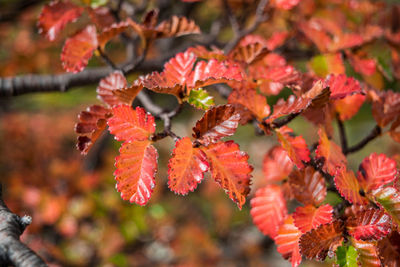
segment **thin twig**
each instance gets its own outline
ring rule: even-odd
[[[233,31],[235,35],[236,36],[240,34],[240,26],[234,13],[228,1],[229,0],[223,0],[224,7],[226,11],[227,16],[232,27]]]
[[[114,70],[119,70],[119,66],[118,68],[115,64],[99,46],[97,49],[97,50],[105,63]]]
[[[342,120],[340,118],[338,113],[336,116],[336,118],[338,126],[340,139],[342,151],[344,153],[346,153],[348,149],[348,143],[346,134],[344,125]]]
[[[382,131],[381,127],[378,125],[376,125],[367,136],[358,143],[355,145],[350,147],[345,151],[344,152],[345,155],[356,152],[360,150],[365,146],[371,141],[380,135]]]

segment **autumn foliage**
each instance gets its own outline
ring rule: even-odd
[[[98,84],[96,93],[101,103],[95,103],[79,114],[74,130],[78,135],[77,148],[84,155],[92,153],[92,149],[103,135],[110,134],[121,143],[115,163],[116,188],[122,199],[138,205],[148,204],[156,187],[166,186],[174,193],[180,195],[192,194],[205,179],[212,180],[240,210],[248,205],[254,225],[275,242],[278,252],[295,267],[305,259],[324,261],[332,257],[338,266],[399,266],[400,200],[400,177],[398,171],[399,151],[389,154],[372,152],[361,161],[356,169],[348,155],[362,149],[372,140],[382,135],[390,136],[393,142],[400,142],[400,93],[396,91],[400,77],[400,26],[398,20],[400,6],[389,3],[370,1],[319,1],[308,0],[240,1],[221,1],[220,7],[227,13],[236,40],[223,47],[221,42],[194,44],[176,53],[164,63],[161,69],[130,75],[148,53],[152,53],[160,39],[194,36],[204,34],[202,27],[193,19],[174,15],[166,19],[159,9],[148,9],[138,20],[128,16],[115,18],[90,5],[78,4],[72,1],[53,1],[43,7],[38,21],[39,33],[50,42],[56,40],[67,26],[84,16],[88,18],[79,30],[67,37],[61,52],[61,65],[66,72],[77,73],[85,71],[92,57],[100,58],[113,69]],[[249,159],[248,153],[239,147],[240,140],[231,140],[239,127],[254,127],[257,134],[274,141],[274,146],[258,148],[265,157]],[[107,53],[108,43],[120,38],[138,40],[137,55],[140,60],[126,66],[114,63]],[[369,134],[357,133],[358,139],[351,147],[345,127],[363,108],[367,109],[371,120],[376,125]],[[174,129],[173,119],[183,110],[197,110],[201,117],[191,126],[191,133],[180,137]],[[158,144],[165,138],[171,138],[173,145],[169,158],[160,160],[166,164],[159,166]],[[250,6],[253,27],[238,29],[243,3]],[[310,136],[301,133],[290,123],[298,118],[314,130],[315,134]],[[158,107],[148,94],[158,99],[169,96],[170,106],[165,108]],[[261,166],[262,177],[254,175],[250,161]],[[187,5],[205,5],[208,1],[182,1]],[[385,58],[379,51],[387,51]],[[159,176],[166,176],[166,183]],[[157,173],[160,168],[167,171]]]

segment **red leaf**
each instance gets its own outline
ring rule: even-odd
[[[347,56],[349,57],[349,61],[351,65],[352,65],[356,72],[360,73],[367,76],[372,75],[375,73],[376,69],[376,63],[375,59],[370,59],[366,58],[366,59],[360,57],[360,56],[350,53],[348,53]]]
[[[127,82],[125,77],[121,71],[115,71],[106,77],[101,80],[97,89],[98,98],[105,103],[112,107],[113,106],[120,104],[119,100],[113,93],[114,90],[121,89],[127,86]]]
[[[177,141],[171,158],[168,165],[168,185],[171,190],[175,193],[185,195],[190,191],[194,191],[196,188],[198,183],[202,181],[205,172],[207,172],[209,168],[209,164],[203,151],[198,148],[193,148],[192,143],[188,137],[186,137]]]
[[[107,120],[111,115],[111,110],[98,105],[94,105],[81,112],[78,117],[79,121],[75,126],[75,132],[79,134],[77,146],[81,153],[86,155],[92,146],[101,135],[106,128],[107,124]]]
[[[371,241],[367,241],[357,240],[353,238],[350,239],[352,244],[356,249],[358,253],[358,257],[357,261],[362,265],[359,266],[376,267],[380,267],[381,263],[379,259],[377,251],[376,242]]]
[[[301,1],[299,0],[274,0],[270,3],[274,6],[279,9],[288,10],[292,9],[295,6]]]
[[[261,120],[268,116],[270,113],[270,108],[267,102],[265,97],[257,93],[255,89],[251,88],[249,84],[243,82],[240,86],[234,87],[234,89],[231,93],[228,98],[228,103],[235,104],[240,104],[245,107],[253,114],[253,116]]]
[[[320,225],[330,223],[332,222],[333,208],[328,204],[316,208],[312,205],[308,205],[303,207],[297,207],[295,212],[293,214],[294,223],[297,228],[303,233],[305,233],[320,226]]]
[[[239,82],[243,80],[242,70],[239,66],[235,64],[230,61],[225,61],[221,62],[215,59],[212,59],[207,62],[201,61],[196,64],[195,68],[191,74],[187,85],[189,89],[188,90],[187,95],[191,89],[202,87],[218,83],[225,83],[229,81],[235,81]]]
[[[79,72],[83,70],[87,65],[89,60],[92,56],[94,50],[97,48],[98,44],[96,32],[96,29],[94,25],[89,25],[81,31],[66,40],[62,51],[61,58],[62,64],[64,69],[69,72]]]
[[[347,171],[345,167],[337,169],[334,179],[335,185],[341,195],[342,196],[351,203],[360,205],[367,204],[367,203],[366,199],[359,194],[361,188],[352,170],[348,171]]]
[[[384,127],[397,118],[400,111],[400,93],[397,93],[390,90],[382,92],[377,93],[371,90],[368,92],[373,95],[372,114],[374,118],[379,126]]]
[[[293,130],[286,126],[284,126],[276,130],[279,141],[284,149],[287,151],[288,155],[294,164],[299,168],[305,167],[302,161],[308,162],[311,158],[309,156],[310,152],[307,147],[306,143],[302,136],[293,136]]]
[[[114,17],[111,13],[109,8],[105,6],[104,6],[93,9],[92,8],[88,9],[89,16],[91,20],[96,26],[98,29],[102,29],[106,28],[110,26],[115,22],[115,18]]]
[[[338,99],[343,98],[349,95],[357,94],[362,93],[362,90],[360,85],[358,81],[351,77],[347,77],[343,74],[338,74],[340,75],[329,75],[325,80],[325,87],[329,86],[331,93],[330,97],[332,98],[330,99]]]
[[[347,230],[351,236],[358,240],[379,240],[388,234],[391,230],[391,221],[389,215],[385,214],[383,210],[369,209],[365,209],[353,216],[348,219],[346,224]]]
[[[227,57],[225,56],[223,51],[218,49],[218,48],[213,47],[211,51],[210,51],[203,46],[197,46],[193,47],[190,47],[187,51],[191,53],[194,53],[197,57],[209,60],[213,58],[217,60],[222,61],[227,59]]]
[[[115,139],[119,141],[134,141],[132,140],[142,141],[148,139],[151,134],[155,132],[155,125],[154,118],[151,114],[146,113],[144,109],[140,107],[136,107],[136,110],[133,110],[130,106],[126,105],[120,105],[113,108],[113,116],[108,121],[109,130],[111,134],[115,135]]]
[[[273,33],[273,35],[266,40],[266,44],[267,48],[271,51],[280,46],[283,45],[289,34],[285,31],[281,32],[277,32]]]
[[[396,223],[399,228],[400,226],[400,190],[392,186],[388,186],[383,188],[377,189],[371,192],[371,195],[374,197],[375,203],[379,204],[382,208],[384,208],[387,213],[391,216],[392,220]]]
[[[301,233],[294,223],[293,217],[289,216],[280,227],[276,237],[274,239],[277,246],[278,251],[284,258],[289,260],[293,267],[297,267],[301,263],[302,257],[300,253],[299,245],[299,241]]]
[[[157,169],[157,162],[158,154],[155,148],[152,146],[150,141],[146,140],[144,141],[132,141],[123,143],[120,149],[120,155],[116,157],[115,167],[117,168],[114,174],[117,183],[116,188],[121,194],[122,199],[128,200],[132,203],[134,202],[140,205],[145,205],[151,196],[155,183],[155,176]]]
[[[202,148],[206,155],[211,167],[211,175],[215,180],[226,192],[229,196],[238,206],[240,210],[246,201],[246,197],[250,191],[250,183],[251,173],[253,169],[248,163],[248,155],[244,152],[240,151],[238,145],[232,141],[228,141],[209,145],[208,147]]]
[[[289,176],[289,183],[292,189],[295,198],[300,202],[306,205],[310,204],[317,206],[321,204],[324,200],[326,196],[327,192],[325,181],[321,174],[312,167],[309,166],[301,170],[294,170]]]
[[[273,108],[273,113],[268,117],[266,121],[267,123],[271,123],[276,119],[287,115],[300,113],[304,110],[312,103],[312,99],[308,98],[297,97],[293,95],[290,95],[288,99],[286,101],[282,98],[277,101]]]
[[[316,159],[323,159],[324,164],[322,168],[324,171],[332,175],[334,175],[338,167],[345,167],[347,163],[347,160],[342,151],[340,147],[332,141],[328,139],[328,137],[324,129],[320,128],[318,132],[320,137],[318,146],[316,150]]]
[[[82,13],[84,9],[68,1],[52,1],[51,3],[44,6],[39,17],[38,23],[39,33],[43,35],[50,41],[54,41],[59,33],[65,26],[68,23],[76,21]]]
[[[231,105],[222,105],[220,106],[214,107],[208,110],[201,119],[197,122],[195,127],[193,129],[193,137],[199,140],[196,140],[204,145],[217,142],[220,139],[226,136],[230,136],[234,134],[239,123],[240,116]]]
[[[336,100],[333,103],[336,111],[339,115],[339,117],[342,121],[347,120],[348,120],[354,116],[359,110],[363,104],[367,96],[359,94],[355,94],[355,95],[346,96],[345,98]]]
[[[282,224],[288,213],[287,214],[286,202],[284,198],[283,193],[280,187],[276,185],[267,185],[266,187],[258,189],[255,194],[251,201],[251,210],[250,212],[254,223],[262,233],[271,237],[271,238],[275,238],[278,232],[279,228]]]
[[[300,239],[300,249],[302,254],[309,259],[315,259],[321,261],[325,260],[327,254],[330,257],[334,255],[333,251],[336,251],[337,247],[341,245],[343,240],[343,234],[344,226],[342,222],[338,221],[334,221],[333,223],[320,225],[317,229],[313,229],[309,232],[302,235]]]
[[[278,182],[288,177],[288,175],[292,172],[294,165],[288,156],[286,151],[280,146],[274,146],[265,156],[263,162],[263,168],[264,176],[268,183],[274,182]]]
[[[393,159],[389,158],[384,154],[372,153],[367,157],[363,160],[359,168],[357,175],[358,180],[365,191],[369,191],[380,188],[389,183],[395,180],[397,173],[396,163]]]

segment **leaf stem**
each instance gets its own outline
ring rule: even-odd
[[[336,118],[338,126],[340,139],[342,151],[345,154],[348,149],[348,143],[346,134],[345,129],[345,127],[343,121],[340,119],[339,114],[336,114]]]

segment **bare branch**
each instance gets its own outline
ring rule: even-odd
[[[345,155],[356,152],[360,150],[365,146],[371,141],[380,135],[382,131],[381,127],[378,125],[376,125],[367,136],[354,146],[350,147],[345,151],[344,152]]]

